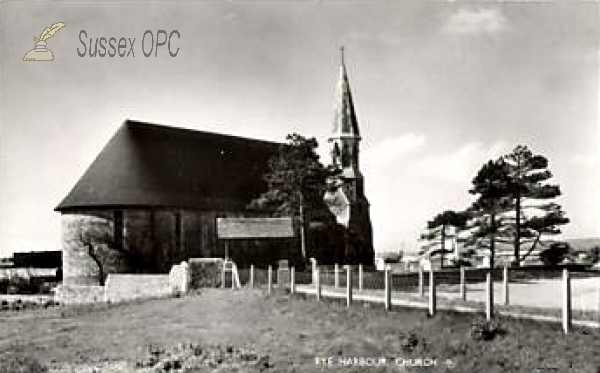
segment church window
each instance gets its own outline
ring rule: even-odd
[[[342,158],[341,162],[343,167],[346,167],[350,165],[350,150],[348,145],[346,143],[343,148],[344,149],[342,153]]]

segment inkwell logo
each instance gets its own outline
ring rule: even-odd
[[[22,61],[54,61],[54,56],[52,51],[46,48],[46,41],[54,35],[55,33],[66,25],[64,22],[58,22],[49,27],[46,27],[44,31],[41,34],[39,38],[33,37],[35,44],[35,48],[26,53]]]

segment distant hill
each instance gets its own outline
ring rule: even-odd
[[[574,238],[572,239],[557,239],[556,241],[566,242],[572,247],[575,252],[585,252],[591,249],[596,246],[600,246],[600,238]],[[509,254],[513,252],[514,248],[511,244],[496,242],[496,252],[499,254]],[[546,244],[540,242],[536,248],[535,251],[546,250],[549,246],[548,242],[544,243]],[[530,244],[524,243],[521,247],[521,253],[526,252],[530,248]]]
[[[575,252],[585,251],[589,251],[592,248],[596,246],[600,246],[600,238],[577,238],[573,239],[567,239],[563,241],[566,241],[573,248]]]

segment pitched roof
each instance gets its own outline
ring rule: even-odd
[[[268,159],[277,153],[282,144],[226,135],[171,127],[127,120],[114,135],[63,201],[54,210],[63,211],[86,208],[133,207],[154,207],[220,210],[243,209],[250,200],[259,196],[267,187],[263,177],[268,168]]]

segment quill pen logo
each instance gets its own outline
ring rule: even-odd
[[[54,56],[52,51],[46,48],[47,44],[47,40],[52,37],[55,33],[66,25],[64,22],[58,22],[49,27],[46,27],[41,34],[39,38],[34,37],[33,39],[36,43],[34,49],[27,52],[22,61],[54,61]]]

